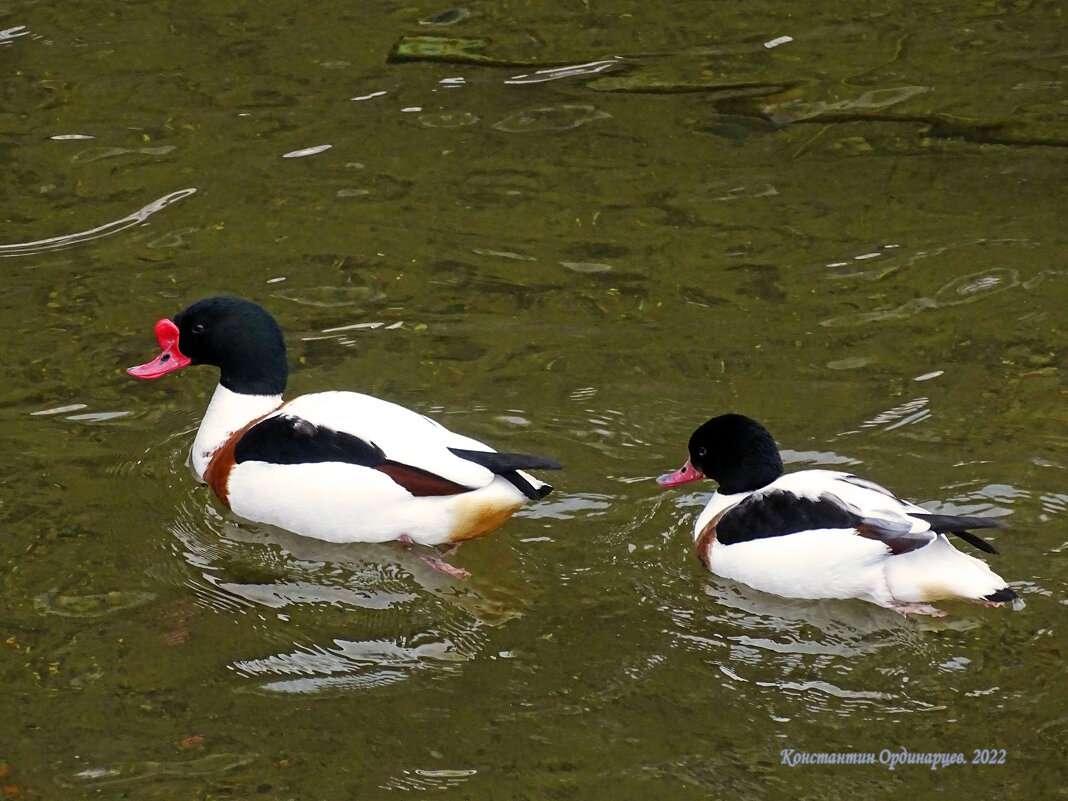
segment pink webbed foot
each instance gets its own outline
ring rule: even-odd
[[[437,571],[443,574],[459,580],[463,580],[469,578],[471,574],[465,569],[451,565],[442,558],[428,554],[422,553],[414,553],[415,556]]]
[[[889,608],[905,617],[909,614],[917,614],[928,615],[934,617],[944,617],[947,613],[928,604],[918,603],[913,603],[899,602],[890,606]]]
[[[401,535],[398,539],[410,553],[437,571],[443,574],[462,581],[470,577],[469,571],[452,565],[447,562],[440,556],[426,553],[415,549],[415,542],[407,535]],[[458,549],[459,543],[454,543],[443,550],[445,554],[450,555]]]

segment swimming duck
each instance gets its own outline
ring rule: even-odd
[[[262,307],[237,297],[221,296],[199,300],[169,319],[160,320],[154,329],[162,353],[151,362],[127,369],[134,377],[152,379],[193,364],[208,364],[220,368],[220,379],[195,438],[190,458],[196,476],[209,485],[222,503],[240,517],[331,542],[380,542],[393,540],[440,546],[478,537],[499,527],[528,500],[542,499],[552,488],[523,471],[530,469],[559,469],[562,465],[547,457],[497,452],[479,441],[453,432],[425,416],[401,406],[356,392],[333,391],[304,395],[286,402],[281,398],[289,377],[284,337],[275,319]]]
[[[689,437],[689,458],[679,470],[656,479],[661,486],[671,487],[708,477],[718,482],[718,488],[694,525],[697,558],[713,573],[745,583],[761,591],[794,598],[859,598],[904,614],[944,615],[927,602],[962,597],[997,605],[1016,599],[1016,593],[981,560],[956,550],[946,536],[952,534],[990,554],[997,549],[966,529],[1000,527],[998,522],[990,518],[933,514],[900,498],[876,483],[844,472],[814,469],[785,474],[778,447],[770,433],[757,422],[740,414],[725,414],[705,422]]]

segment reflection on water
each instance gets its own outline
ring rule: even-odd
[[[4,30],[0,30],[0,47],[8,45],[15,39],[22,36],[28,35],[31,32],[24,26],[16,26]]]
[[[381,785],[381,789],[394,790],[417,791],[439,791],[462,785],[469,779],[477,775],[478,771],[473,769],[413,769],[404,771],[400,776],[394,777]]]
[[[598,516],[603,514],[612,507],[614,498],[610,495],[587,493],[569,493],[565,495],[554,493],[536,504],[525,508],[520,514],[523,518],[565,520]]]
[[[981,625],[975,616],[992,610],[975,611],[970,616],[958,606],[954,617],[935,621],[905,620],[893,612],[862,601],[812,600],[781,598],[708,574],[693,594],[672,592],[665,584],[648,586],[667,622],[674,647],[698,656],[725,677],[727,690],[760,699],[760,706],[769,719],[784,722],[796,716],[813,717],[829,712],[840,716],[886,717],[933,709],[940,700],[927,693],[923,684],[912,684],[909,677],[927,674],[925,632],[966,632]],[[899,670],[872,669],[891,661],[901,666]],[[893,660],[872,658],[881,651],[893,654]]]
[[[181,556],[192,570],[185,582],[202,604],[225,615],[251,616],[272,633],[266,641],[282,640],[285,644],[280,652],[233,657],[228,667],[239,677],[254,680],[257,691],[300,693],[359,690],[392,684],[424,671],[447,674],[477,655],[484,645],[483,626],[496,626],[523,613],[520,607],[481,595],[475,582],[457,584],[397,544],[335,544],[307,538],[276,529],[222,519],[210,505],[200,507],[191,502],[183,504],[172,528]]]
[[[322,144],[320,145],[312,146],[291,151],[283,154],[281,158],[291,159],[302,158],[318,154],[327,151],[333,147],[329,144]]]
[[[456,642],[437,638],[426,644],[401,644],[390,641],[353,641],[334,639],[330,648],[303,646],[291,652],[261,659],[236,661],[231,667],[240,677],[292,677],[276,678],[258,686],[261,690],[292,693],[319,693],[331,690],[369,689],[399,682],[422,670],[446,673],[454,671],[460,663],[472,657],[474,652],[464,653]]]
[[[167,762],[150,761],[118,763],[102,766],[61,768],[55,779],[60,786],[68,788],[90,788],[150,780],[158,784],[160,779],[171,777],[177,780],[219,774],[253,762],[254,756],[218,753],[184,761],[178,760]]]
[[[538,70],[534,72],[514,76],[503,83],[507,84],[518,85],[541,83],[567,78],[601,73],[623,68],[625,62],[620,58],[601,60],[578,65]]]

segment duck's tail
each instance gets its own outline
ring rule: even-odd
[[[961,598],[998,603],[1014,600],[1017,595],[1000,576],[995,573],[982,561],[956,550],[942,533],[936,538],[928,546],[888,558],[885,567],[886,582],[895,599],[905,602],[926,602],[949,598]]]
[[[528,469],[548,469],[555,470],[562,469],[562,465],[554,459],[542,456],[525,454],[470,450],[450,447],[449,450],[455,455],[481,465],[510,482],[530,500],[539,500],[552,492],[552,487],[522,472]]]
[[[998,520],[991,518],[971,516],[957,516],[922,513],[910,513],[910,516],[924,521],[930,524],[932,530],[938,533],[953,534],[968,543],[980,550],[992,554],[998,554],[997,550],[993,545],[967,530],[973,528],[1002,528],[1003,524]]]

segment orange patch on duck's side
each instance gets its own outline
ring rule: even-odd
[[[457,511],[457,521],[452,530],[449,542],[459,542],[480,537],[500,527],[517,511],[523,506],[523,502],[502,505],[475,498],[468,501]]]
[[[236,466],[235,451],[236,446],[245,433],[268,416],[279,410],[276,409],[251,421],[246,425],[232,434],[224,444],[214,452],[204,473],[204,480],[212,489],[227,509],[231,509],[228,492],[228,483],[232,470]],[[277,408],[282,408],[288,404],[283,404]]]
[[[231,472],[236,465],[234,454],[236,443],[240,437],[247,429],[247,427],[232,435],[213,455],[204,473],[204,479],[227,509],[231,508],[228,493],[228,483]]]
[[[699,533],[695,541],[695,549],[697,558],[707,570],[711,571],[710,562],[710,550],[717,536],[717,526],[730,507],[719,514],[707,523]]]

